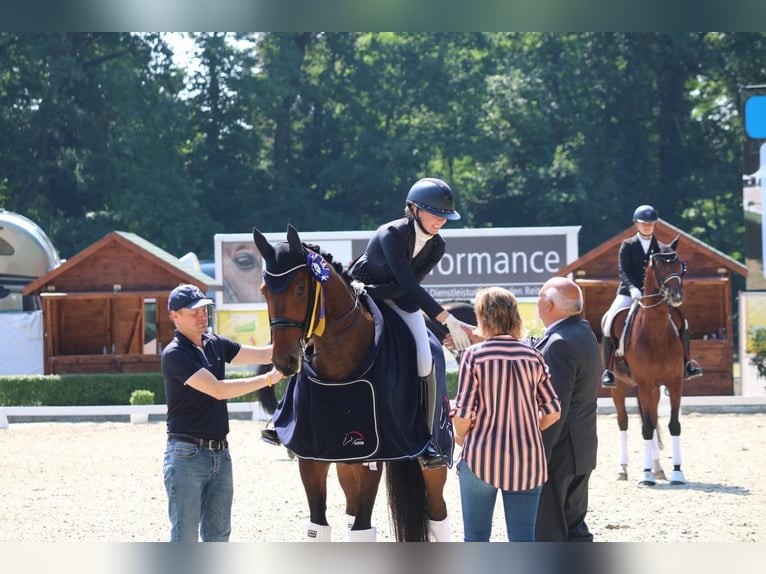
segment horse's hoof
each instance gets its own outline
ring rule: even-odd
[[[660,469],[658,470],[653,471],[653,475],[655,479],[660,480],[667,480],[666,474],[665,474],[664,470]]]
[[[656,486],[656,481],[651,471],[644,471],[644,475],[643,479],[639,482],[639,486]]]
[[[619,471],[617,475],[617,480],[620,481],[626,481],[628,480],[628,476],[627,472],[623,471]]]
[[[686,484],[685,476],[682,471],[674,470],[671,474],[670,485],[681,485]]]

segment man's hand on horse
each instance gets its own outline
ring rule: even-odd
[[[636,299],[640,299],[642,296],[641,290],[634,286],[630,288],[630,294],[631,298]]]

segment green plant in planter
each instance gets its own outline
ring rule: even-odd
[[[128,402],[132,405],[149,405],[154,404],[155,393],[149,390],[141,389],[135,389],[131,394]]]

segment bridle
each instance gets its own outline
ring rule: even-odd
[[[303,359],[306,355],[306,350],[311,339],[324,335],[326,325],[324,284],[329,280],[330,272],[326,261],[316,252],[304,250],[306,261],[280,273],[274,273],[267,270],[263,270],[264,280],[268,277],[279,278],[291,282],[293,277],[300,269],[307,268],[309,275],[309,295],[307,299],[307,309],[303,320],[297,320],[281,317],[270,318],[270,327],[272,331],[289,328],[300,328],[302,332],[299,342]],[[323,346],[322,351],[340,342],[345,334],[351,330],[357,321],[360,313],[359,297],[354,294],[354,305],[333,323],[340,323],[353,315],[353,319],[349,325],[329,339],[330,343]],[[317,349],[311,355],[312,359],[320,353]]]
[[[652,254],[650,257],[651,268],[659,289],[657,293],[640,296],[637,301],[639,306],[645,309],[649,309],[660,305],[668,300],[669,291],[668,286],[671,281],[678,281],[679,288],[682,288],[683,279],[682,278],[686,271],[686,266],[685,262],[681,261],[681,273],[673,271],[664,277],[661,277],[655,264],[655,259],[661,260],[665,263],[674,263],[679,259],[676,251],[671,252],[663,252]],[[644,299],[660,298],[657,302],[652,304],[644,304]]]

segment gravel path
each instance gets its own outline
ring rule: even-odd
[[[166,513],[166,498],[161,476],[165,431],[164,421],[133,425],[127,422],[12,422],[8,429],[0,431],[0,463],[3,495],[0,499],[0,541],[29,542],[87,541],[92,542],[166,541],[169,529]],[[626,482],[616,482],[617,425],[615,415],[599,415],[599,466],[592,476],[589,524],[599,542],[765,542],[766,534],[766,414],[691,414],[682,417],[683,468],[688,482],[684,487],[660,483],[652,489],[637,486],[643,456],[638,419],[632,415],[629,442],[631,478]],[[302,541],[307,509],[296,462],[280,447],[271,447],[258,439],[263,422],[232,420],[230,437],[235,475],[235,492],[232,541]],[[333,540],[344,540],[343,500],[332,469],[328,500],[328,519],[333,527]],[[455,541],[463,540],[458,485],[454,469],[450,471],[446,494]],[[379,541],[392,541],[382,483],[374,518]],[[669,437],[663,420],[663,464],[668,475],[671,469]],[[503,541],[502,506],[497,505],[492,540]]]

